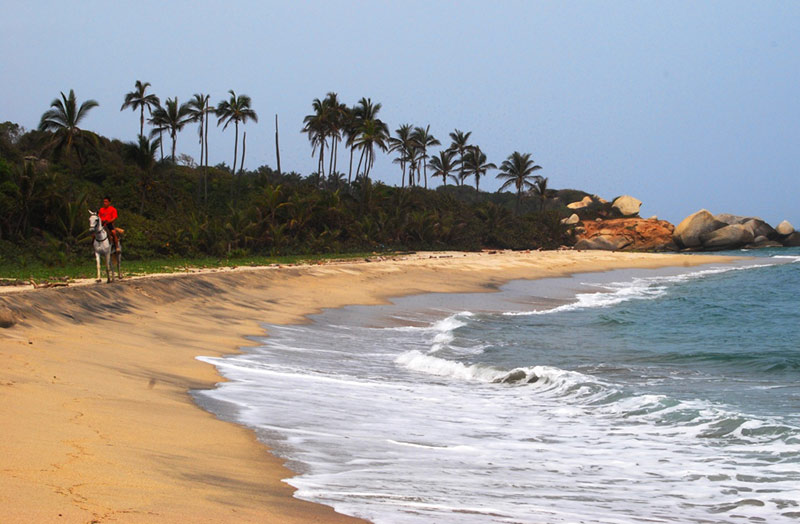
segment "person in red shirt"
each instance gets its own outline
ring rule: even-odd
[[[98,215],[104,225],[112,237],[117,250],[120,250],[119,238],[113,222],[118,218],[118,211],[112,206],[110,197],[106,196],[103,200],[103,206],[98,210]]]

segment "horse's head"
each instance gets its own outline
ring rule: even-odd
[[[97,213],[89,210],[89,229],[92,231],[99,231],[100,227],[100,222],[101,222]]]

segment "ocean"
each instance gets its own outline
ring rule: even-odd
[[[510,282],[495,293],[422,295],[393,300],[391,305],[345,307],[314,315],[306,325],[263,325],[268,335],[256,336],[241,355],[200,359],[215,365],[228,380],[212,390],[193,392],[197,402],[221,418],[249,426],[298,475],[286,481],[297,488],[297,497],[333,506],[337,511],[381,523],[685,523],[800,522],[800,248],[729,253],[756,257],[732,264],[581,274],[572,277]]]

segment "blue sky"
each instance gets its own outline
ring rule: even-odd
[[[99,102],[83,126],[107,136],[131,142],[138,132],[138,115],[119,107],[136,80],[149,81],[162,100],[175,96],[186,102],[195,92],[210,92],[214,103],[226,98],[228,89],[251,96],[260,122],[247,124],[247,168],[275,164],[274,114],[280,118],[282,168],[308,174],[317,167],[306,137],[299,132],[312,100],[332,91],[351,106],[363,95],[384,105],[380,115],[393,130],[403,123],[426,126],[444,143],[454,128],[473,131],[472,138],[498,166],[513,151],[530,152],[554,188],[579,188],[607,198],[629,193],[643,200],[642,215],[657,215],[674,222],[699,209],[759,216],[774,224],[787,218],[800,228],[800,10],[799,2],[472,2],[468,1],[148,2],[3,2],[0,39],[4,51],[0,69],[0,121],[10,120],[31,129],[59,92],[74,89],[79,100],[93,98]],[[219,127],[211,131],[210,163],[232,163],[234,134]],[[378,159],[372,175],[390,184],[399,184],[400,170],[384,155]],[[178,152],[199,157],[196,129],[187,127],[178,138]],[[492,172],[480,188],[492,191],[499,186]],[[347,164],[344,150],[338,165]]]

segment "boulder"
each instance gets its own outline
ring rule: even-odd
[[[794,232],[789,235],[781,240],[783,246],[790,247],[800,247],[800,233]]]
[[[754,239],[753,243],[744,246],[749,249],[755,249],[770,248],[783,247],[782,243],[772,240],[770,240],[763,236],[761,236]]]
[[[750,229],[741,224],[733,224],[702,234],[700,238],[703,248],[715,250],[734,249],[741,247],[754,241],[755,237]]]
[[[584,221],[582,230],[578,236],[578,242],[575,246],[576,249],[593,249],[647,251],[677,250],[673,240],[673,225],[666,221],[648,220],[637,218],[622,218],[620,219],[612,219],[599,222]]]
[[[734,215],[727,213],[722,213],[714,216],[715,219],[728,225],[738,224],[742,224],[756,217],[749,217]]]
[[[612,206],[615,209],[624,217],[629,217],[638,215],[642,202],[634,197],[628,195],[624,195],[615,199]]]
[[[697,248],[702,246],[701,235],[714,231],[727,225],[726,223],[715,219],[715,217],[707,210],[703,209],[683,219],[675,228],[673,236],[675,241],[680,247],[691,248]]]
[[[747,221],[742,223],[743,226],[751,231],[755,237],[763,236],[771,240],[778,239],[778,233],[769,224],[758,218],[752,218]]]
[[[567,225],[572,225],[576,224],[581,221],[580,220],[579,216],[577,214],[573,213],[570,217],[562,219],[560,223]]]
[[[10,309],[6,307],[0,307],[0,328],[7,328],[11,327],[17,323],[16,317]]]
[[[571,203],[566,206],[567,208],[575,210],[576,209],[581,209],[586,207],[593,203],[593,198],[587,195],[580,201]]]
[[[795,230],[791,223],[785,220],[784,220],[775,228],[776,232],[781,236],[788,236],[795,232]]]

